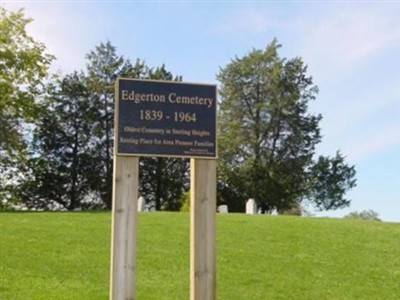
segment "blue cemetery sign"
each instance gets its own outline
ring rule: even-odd
[[[168,81],[139,80],[118,78],[116,84],[116,108],[115,129],[117,133],[115,144],[115,155],[190,157],[203,158],[216,158],[217,154],[216,135],[216,86]]]

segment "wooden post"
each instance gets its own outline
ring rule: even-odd
[[[216,263],[215,259],[216,255],[215,230],[216,206],[216,161],[204,159],[191,159],[190,165],[191,169],[191,210],[190,233],[190,300],[216,300]]]
[[[139,171],[139,157],[132,157],[114,156],[114,172],[113,201],[111,249],[110,288],[110,300],[135,300],[135,280],[136,258],[136,238],[137,210]]]

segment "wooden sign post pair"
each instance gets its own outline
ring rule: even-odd
[[[216,263],[215,226],[216,202],[216,86],[159,81],[149,81],[126,79],[118,79],[116,85],[115,142],[113,203],[110,284],[110,299],[115,300],[135,299],[137,215],[137,205],[139,182],[139,156],[190,157],[190,199],[191,203],[190,222],[190,300],[216,300]]]

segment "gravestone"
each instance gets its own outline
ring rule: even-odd
[[[145,210],[145,200],[141,195],[138,199],[137,211],[140,212],[146,211]]]
[[[221,205],[219,206],[218,207],[218,212],[221,213],[228,213],[228,206],[226,205]]]
[[[246,214],[257,214],[257,205],[254,199],[250,198],[246,203]]]

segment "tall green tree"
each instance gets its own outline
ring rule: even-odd
[[[220,85],[219,138],[219,192],[220,200],[229,204],[231,210],[243,210],[245,198],[255,198],[264,213],[273,209],[283,210],[293,208],[306,198],[321,209],[333,209],[347,206],[350,202],[344,198],[346,191],[355,185],[355,174],[354,167],[345,164],[343,157],[339,155],[334,159],[321,157],[317,162],[314,158],[315,147],[321,140],[319,124],[322,115],[313,115],[308,110],[308,104],[316,98],[318,90],[311,77],[307,75],[307,68],[300,57],[290,59],[280,58],[278,54],[279,45],[275,39],[263,50],[253,50],[242,58],[234,58],[218,75]]]
[[[52,202],[57,202],[65,208],[71,210],[82,206],[82,201],[89,192],[92,169],[90,141],[91,137],[90,131],[91,125],[89,121],[93,118],[93,110],[88,97],[89,93],[86,84],[86,79],[82,73],[75,72],[66,76],[49,86],[48,95],[42,103],[46,110],[37,121],[33,134],[33,154],[29,160],[30,176],[19,189],[22,198],[29,206],[45,208]]]
[[[174,77],[162,66],[152,70],[139,60],[133,65],[122,57],[117,55],[114,47],[109,43],[101,44],[88,55],[88,69],[86,73],[74,73],[63,77],[48,86],[47,96],[42,103],[44,113],[37,118],[33,136],[32,154],[24,167],[25,180],[15,188],[19,197],[31,207],[45,208],[55,202],[70,210],[83,206],[89,208],[94,205],[98,206],[97,198],[100,197],[106,208],[111,208],[113,151],[114,91],[115,79],[119,76],[135,78],[147,78],[163,80],[182,80],[178,77]],[[180,194],[188,188],[188,161],[184,159],[171,159],[156,157],[147,157],[140,160],[140,192],[150,202],[154,203],[156,209],[178,210],[180,206]]]
[[[117,55],[115,47],[108,43],[102,43],[87,55],[87,65],[88,87],[90,91],[90,98],[97,113],[92,124],[92,142],[93,146],[92,158],[95,163],[93,167],[97,176],[92,182],[92,190],[99,191],[107,207],[111,208],[113,158],[114,116],[114,95],[115,81],[117,77],[123,77],[141,79],[147,78],[157,80],[182,80],[178,77],[175,77],[162,66],[154,69],[150,68],[141,60],[136,60],[134,65],[128,60],[121,56]],[[149,202],[153,202],[157,210],[163,209],[178,210],[180,205],[178,200],[181,194],[187,187],[187,172],[188,164],[187,160],[171,159],[151,157],[140,159],[140,192]]]
[[[112,187],[113,157],[113,139],[114,117],[114,97],[115,81],[117,77],[122,77],[141,78],[147,72],[147,68],[145,64],[138,59],[134,65],[128,60],[116,53],[116,48],[109,42],[99,44],[86,56],[87,62],[88,87],[90,91],[90,100],[96,109],[97,114],[93,120],[92,127],[92,142],[94,146],[92,154],[96,166],[97,180],[93,180],[93,184],[92,189],[99,191],[102,198],[107,207],[111,209]]]
[[[38,115],[38,108],[36,98],[42,91],[43,81],[48,74],[48,69],[53,57],[46,52],[45,45],[34,40],[26,31],[26,27],[32,20],[25,17],[22,9],[16,12],[7,11],[0,6],[0,129],[0,150],[4,156],[4,152],[12,153],[22,147],[24,143],[21,135],[23,123],[31,121]]]
[[[48,69],[54,57],[48,54],[44,45],[31,37],[26,31],[26,27],[32,20],[25,17],[23,9],[13,12],[0,7],[0,200],[5,199],[10,200],[14,183],[19,183],[22,177],[19,171],[27,161],[27,144],[26,137],[29,133],[29,124],[39,115],[40,111],[37,100],[42,93],[43,82],[48,75]]]
[[[145,197],[146,201],[154,204],[155,210],[171,210],[175,211],[179,210],[182,204],[180,201],[182,193],[188,189],[189,182],[189,178],[188,174],[189,170],[189,160],[183,158],[143,157],[140,160],[140,193]],[[181,76],[174,77],[171,72],[167,71],[164,65],[161,66],[154,69],[149,69],[147,76],[148,79],[169,81],[181,81]]]
[[[346,165],[344,156],[338,151],[335,156],[331,157],[319,156],[318,158],[311,167],[308,188],[306,192],[306,196],[313,201],[318,208],[328,209],[334,209],[338,207],[350,206],[350,200],[348,200],[343,197],[348,190],[356,185],[356,181],[355,177],[356,173],[354,166]]]
[[[113,150],[114,84],[117,76],[139,76],[148,68],[138,60],[135,66],[122,57],[117,55],[114,47],[108,42],[99,46],[87,56],[88,62],[87,74],[75,72],[62,78],[49,86],[48,96],[43,104],[46,113],[37,120],[34,132],[34,140],[33,155],[29,160],[30,179],[25,181],[19,188],[21,196],[29,204],[36,207],[46,207],[49,203],[56,202],[70,210],[84,206],[90,207],[94,205],[98,206],[98,197],[107,209],[111,207]]]

